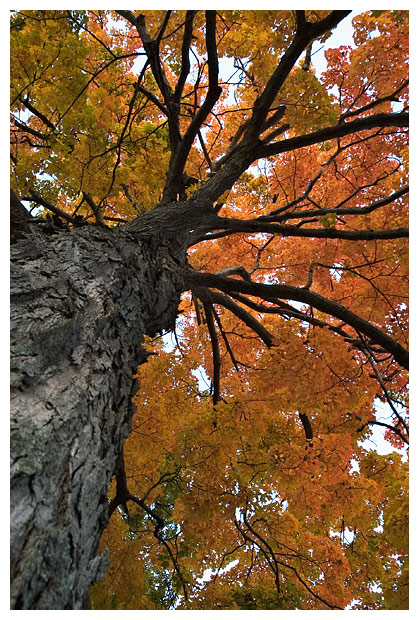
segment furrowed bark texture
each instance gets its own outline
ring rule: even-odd
[[[96,557],[100,536],[107,523],[107,493],[117,457],[129,432],[132,413],[132,397],[136,387],[132,377],[138,365],[148,357],[142,346],[143,334],[153,335],[162,330],[173,328],[182,284],[172,265],[169,248],[146,235],[140,238],[127,231],[88,226],[47,236],[43,234],[22,236],[12,247],[11,297],[11,375],[12,379],[11,456],[11,608],[16,609],[81,609],[88,606],[87,589],[91,583],[102,576],[107,566],[106,556]]]

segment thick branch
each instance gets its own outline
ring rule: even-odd
[[[32,135],[42,140],[47,140],[48,136],[20,122],[16,119],[14,119],[14,123],[17,127],[23,131]]]
[[[206,299],[201,297],[203,304],[207,325],[210,336],[212,348],[213,368],[212,394],[213,404],[216,405],[220,400],[220,381],[221,363],[219,347],[217,334],[215,328],[211,304]]]
[[[206,11],[206,44],[208,60],[208,79],[209,77],[208,91],[204,102],[195,115],[179,145],[169,168],[166,185],[163,194],[165,198],[175,200],[176,196],[179,191],[179,184],[190,150],[199,130],[218,99],[222,91],[218,84],[218,60],[216,36],[216,11]]]
[[[264,157],[263,153],[258,154],[264,146],[259,140],[259,134],[265,130],[267,116],[281,87],[304,49],[311,41],[336,26],[350,11],[333,11],[328,17],[315,24],[311,24],[300,18],[296,36],[290,46],[283,55],[279,64],[269,80],[262,94],[256,99],[251,117],[247,123],[243,139],[229,154],[227,161],[223,158],[223,165],[218,171],[199,191],[199,196],[207,200],[216,201],[226,190],[230,188],[251,163],[260,157]]]
[[[184,30],[184,34],[182,44],[182,58],[181,71],[175,88],[174,97],[174,101],[179,104],[185,83],[190,70],[189,54],[193,31],[193,19],[196,11],[186,11],[186,16]]]
[[[272,143],[268,145],[260,145],[256,150],[256,158],[267,157],[312,145],[358,132],[379,127],[399,127],[401,128],[409,126],[409,115],[406,111],[400,113],[381,113],[352,121],[348,123],[344,123],[322,129],[312,133],[287,139],[276,143]]]
[[[145,88],[145,87],[138,83],[136,87],[136,89],[144,95],[144,96],[161,110],[161,112],[167,116],[169,115],[168,111],[165,105],[151,92]]]
[[[41,205],[59,217],[73,224],[74,225],[79,223],[76,218],[73,217],[64,211],[54,205],[45,199],[41,196],[35,191],[31,189],[30,192],[32,200]]]
[[[333,228],[303,228],[295,226],[288,226],[257,220],[243,220],[231,218],[225,218],[214,216],[209,221],[211,225],[211,230],[218,229],[228,230],[231,234],[240,232],[257,233],[263,232],[268,233],[275,233],[284,236],[315,238],[339,239],[359,241],[364,240],[391,239],[408,238],[410,229],[406,228],[377,230],[345,230]]]
[[[162,67],[159,55],[159,46],[160,40],[158,39],[153,40],[148,33],[145,24],[145,18],[142,14],[135,16],[131,11],[119,10],[116,12],[129,21],[137,30],[148,58],[154,77],[166,103],[170,98],[173,92]],[[166,12],[166,14],[166,20],[168,17]]]
[[[378,200],[365,207],[350,207],[344,208],[339,206],[328,208],[322,208],[300,211],[294,211],[290,213],[280,215],[280,209],[278,209],[269,214],[259,217],[257,221],[277,221],[310,217],[320,217],[328,214],[351,215],[363,215],[371,213],[376,210],[393,202],[409,192],[409,186],[407,185],[389,195],[389,196]],[[287,207],[293,203],[289,203],[289,205],[284,205]]]
[[[28,97],[24,97],[26,98],[20,98],[21,103],[33,114],[38,117],[41,121],[51,129],[54,130],[56,129],[55,125],[43,114],[36,108],[30,103]]]
[[[298,415],[303,426],[306,440],[307,441],[309,446],[312,447],[313,432],[312,428],[311,423],[307,415],[303,413],[299,413]]]
[[[403,367],[408,368],[409,364],[409,355],[407,350],[380,329],[361,317],[355,314],[337,302],[328,299],[306,288],[300,288],[282,284],[269,285],[228,278],[218,275],[196,271],[190,268],[187,273],[185,279],[190,287],[205,287],[216,288],[227,293],[238,292],[272,301],[272,298],[289,299],[307,304],[344,322],[363,334],[394,356],[395,360]]]
[[[221,335],[223,339],[231,360],[236,370],[238,370],[239,369],[237,361],[235,358],[234,354],[226,334],[222,326],[222,324],[219,316],[217,312],[213,306],[212,311],[213,309],[213,315],[218,326]]]
[[[279,142],[268,144],[262,143],[256,137],[253,143],[248,143],[243,140],[237,145],[224,165],[196,192],[195,198],[215,202],[226,190],[230,189],[244,171],[255,161],[260,158],[264,158],[352,134],[358,132],[375,128],[392,127],[407,127],[409,122],[409,115],[405,112],[400,113],[382,113],[326,128],[309,134],[283,140]]]
[[[174,94],[166,75],[160,57],[160,38],[163,34],[170,16],[170,12],[166,12],[165,18],[161,29],[156,39],[152,39],[147,30],[145,22],[145,16],[141,14],[136,16],[130,11],[120,10],[116,12],[129,21],[136,29],[141,39],[145,51],[154,77],[158,87],[163,97],[164,107],[156,97],[154,101],[167,116],[169,128],[169,135],[172,151],[175,151],[180,141],[179,123],[178,114],[178,106],[174,105]]]
[[[228,296],[215,291],[209,291],[208,293],[212,302],[221,305],[234,314],[259,336],[268,348],[272,346],[273,342],[273,335],[258,321],[243,308],[237,304]]]
[[[105,225],[100,207],[96,204],[90,194],[86,192],[83,192],[83,196],[85,200],[88,204],[92,210],[95,218],[96,223],[100,224],[105,226]]]
[[[333,11],[324,19],[316,23],[312,24],[305,20],[304,11],[298,11],[296,16],[297,18],[297,31],[293,41],[282,57],[276,69],[270,78],[262,94],[256,99],[252,116],[247,130],[245,139],[254,143],[258,136],[269,111],[279,91],[299,57],[310,42],[333,28],[351,12],[349,11]]]

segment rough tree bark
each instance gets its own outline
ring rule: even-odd
[[[157,234],[149,217],[141,234],[92,225],[68,231],[50,226],[47,232],[38,232],[39,225],[27,223],[15,200],[12,220],[11,321],[11,354],[12,400],[11,441],[12,449],[11,486],[11,606],[15,609],[80,609],[88,606],[87,589],[106,569],[106,557],[95,557],[100,536],[107,522],[107,492],[124,440],[129,433],[135,384],[132,376],[148,356],[142,345],[143,335],[153,335],[174,325],[182,285],[176,267],[181,261],[185,246],[177,234],[175,251],[162,237],[160,221]]]

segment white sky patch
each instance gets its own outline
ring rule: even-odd
[[[321,74],[327,69],[327,62],[325,56],[325,51],[328,49],[333,49],[338,48],[343,45],[354,47],[352,20],[360,11],[353,11],[343,20],[340,23],[336,29],[328,39],[323,43],[316,41],[313,44],[311,59],[317,77],[320,78]]]
[[[210,581],[213,576],[217,574],[222,574],[229,571],[235,566],[239,563],[239,560],[233,560],[223,568],[217,571],[209,568],[204,570],[203,575],[201,578],[197,579],[197,583],[202,584],[202,585],[206,582]]]
[[[362,445],[367,450],[375,450],[379,455],[384,455],[396,452],[402,455],[402,460],[407,462],[408,454],[408,448],[398,449],[391,445],[384,437],[385,427],[371,425],[372,433],[369,438],[364,441]],[[388,405],[375,398],[374,404],[376,420],[382,422],[391,424],[392,418],[394,417]],[[398,412],[404,417],[402,411]]]
[[[355,473],[359,473],[360,471],[360,469],[358,461],[356,459],[352,459],[350,462],[350,467],[351,467],[349,472],[350,474]]]
[[[167,352],[172,352],[176,347],[176,341],[174,332],[167,332],[162,335],[163,347],[163,349]]]
[[[341,265],[338,263],[334,264],[334,266],[336,268],[330,269],[330,273],[334,280],[338,282],[339,282],[342,276],[342,270],[340,269]]]
[[[354,539],[354,532],[349,529],[350,528],[345,527],[343,531],[339,532],[333,531],[334,530],[329,530],[329,535],[332,537],[338,537],[338,535],[341,539],[341,544],[344,545],[348,545],[352,543]]]
[[[198,369],[190,371],[198,380],[198,388],[200,392],[205,392],[211,389],[211,385],[212,383],[210,378],[207,374],[205,369],[201,365]]]

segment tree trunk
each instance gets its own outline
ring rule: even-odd
[[[69,231],[32,223],[27,225],[36,232],[15,235],[12,247],[11,296],[11,447],[11,609],[81,609],[89,606],[87,592],[91,583],[102,576],[107,566],[106,556],[96,557],[99,540],[108,518],[107,492],[123,443],[129,432],[132,414],[132,397],[136,387],[133,379],[137,366],[146,360],[147,354],[142,346],[143,334],[152,335],[174,326],[182,283],[166,246],[147,235],[140,237],[127,229],[108,229],[93,225]],[[50,233],[37,232],[40,227]]]

